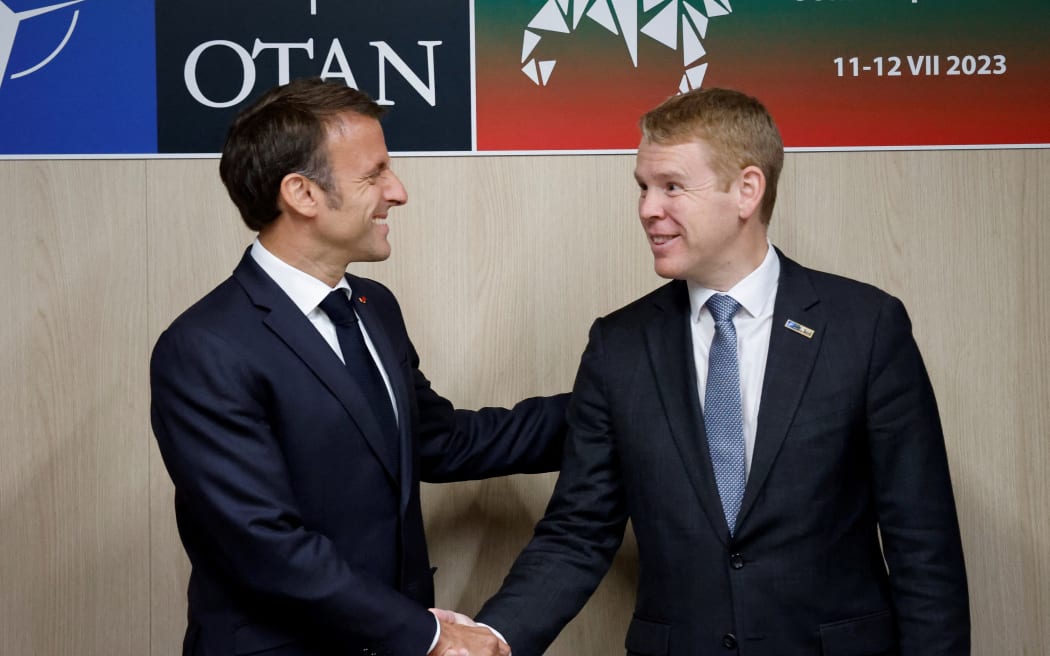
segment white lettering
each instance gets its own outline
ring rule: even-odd
[[[184,79],[188,90],[193,98],[203,105],[214,108],[222,108],[234,106],[246,99],[254,87],[256,78],[256,72],[252,56],[242,47],[234,42],[223,40],[214,40],[200,44],[189,54],[184,67]],[[210,100],[201,92],[197,79],[197,67],[199,59],[205,50],[216,46],[221,46],[229,48],[235,52],[241,60],[242,68],[242,87],[236,96],[231,100],[224,102]]]
[[[347,86],[356,89],[358,88],[357,84],[350,67],[344,51],[338,38],[334,38],[332,43],[320,75],[321,80],[326,80],[336,78],[343,79]],[[338,69],[334,71],[332,69],[333,62],[338,65]]]
[[[253,46],[253,50],[251,56],[254,61],[262,51],[275,48],[278,52],[278,85],[284,85],[289,83],[290,79],[289,53],[292,48],[305,50],[309,58],[313,60],[313,38],[308,39],[306,43],[266,43],[256,38]]]
[[[390,100],[386,97],[386,68],[385,64],[389,61],[394,68],[430,106],[436,106],[436,92],[433,50],[434,46],[441,45],[443,41],[418,41],[417,44],[427,49],[428,72],[428,82],[425,86],[422,81],[385,41],[374,41],[368,43],[377,49],[379,54],[378,68],[379,76],[379,93],[376,102],[380,105],[395,105],[394,101]]]

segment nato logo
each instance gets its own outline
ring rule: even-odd
[[[7,66],[20,23],[34,17],[47,14],[84,1],[85,0],[71,0],[73,1],[17,12],[0,1],[0,87],[7,74]],[[78,10],[73,12],[67,32],[55,49],[46,57],[31,67],[11,75],[12,79],[26,76],[37,71],[45,66],[60,54],[74,32],[79,14]]]
[[[0,0],[0,156],[89,156],[97,154],[145,154],[156,152],[156,113],[152,5],[135,0]]]

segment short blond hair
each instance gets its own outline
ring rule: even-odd
[[[782,138],[770,114],[758,100],[735,90],[719,88],[698,89],[672,97],[644,115],[639,122],[644,140],[654,144],[673,145],[702,141],[709,146],[712,160],[709,164],[727,188],[740,171],[749,166],[757,166],[763,173],[767,182],[759,214],[763,223],[769,223],[776,200],[778,178],[783,166],[784,152]]]

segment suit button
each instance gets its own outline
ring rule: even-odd
[[[735,553],[730,556],[730,564],[732,568],[738,570],[743,568],[745,563],[744,559],[742,555],[738,553]]]
[[[722,645],[727,649],[735,649],[738,643],[736,638],[733,634],[729,633],[723,636],[722,641]]]

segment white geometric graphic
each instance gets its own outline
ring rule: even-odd
[[[677,8],[674,3],[670,3],[661,11],[647,24],[641,29],[641,33],[646,35],[672,49],[677,49]]]
[[[708,68],[708,63],[696,63],[708,54],[702,42],[706,37],[710,19],[732,14],[731,0],[548,0],[530,21],[523,34],[522,51],[523,72],[538,86],[547,86],[557,61],[552,59],[537,59],[533,57],[543,38],[536,31],[570,34],[577,29],[582,20],[586,18],[623,39],[633,66],[637,69],[639,35],[644,35],[666,47],[681,52],[684,70],[678,87],[680,94],[701,87]]]
[[[535,33],[525,30],[523,37],[523,42],[521,60],[523,63],[529,55],[540,41],[541,37]]]
[[[596,0],[591,6],[586,15],[600,25],[615,35],[619,34],[617,27],[609,6],[607,0]],[[587,5],[583,2],[579,2],[580,5]]]
[[[707,11],[707,16],[711,18],[729,14],[731,10],[725,7],[724,7],[715,0],[704,0],[705,7]],[[728,1],[724,4],[728,5]]]
[[[537,63],[535,59],[530,59],[521,70],[536,84],[546,86],[552,72],[556,64],[556,60],[544,60]]]
[[[85,1],[83,0],[73,0],[39,8],[16,12],[9,8],[5,3],[0,0],[0,86],[3,83],[17,32],[21,22],[30,18],[52,12]],[[79,10],[75,10],[65,36],[49,55],[32,67],[11,75],[12,79],[22,77],[33,73],[47,65],[58,55],[68,42],[75,28],[79,14]]]
[[[613,11],[626,44],[633,65],[637,68],[638,19],[637,0],[611,0]]]
[[[561,33],[569,33],[569,28],[557,4],[557,0],[549,0],[544,6],[536,15],[528,25],[530,29],[558,32]]]
[[[706,54],[706,51],[701,42],[701,37],[685,16],[682,16],[681,20],[682,26],[683,48],[682,46],[683,60],[683,66],[688,66]]]
[[[572,28],[574,29],[578,26],[580,21],[584,15],[586,9],[587,3],[583,2],[577,2],[574,7],[573,16]]]
[[[542,84],[546,85],[557,61],[551,60],[539,62],[539,66]]]
[[[706,38],[706,33],[709,22],[707,17],[692,6],[688,4],[685,4],[686,13],[696,28],[701,39],[702,38]]]
[[[702,84],[708,65],[705,63],[698,66],[686,70],[685,76],[689,84],[691,89],[701,88]]]
[[[527,64],[521,69],[535,84],[540,84],[538,73],[535,60],[529,60]]]

